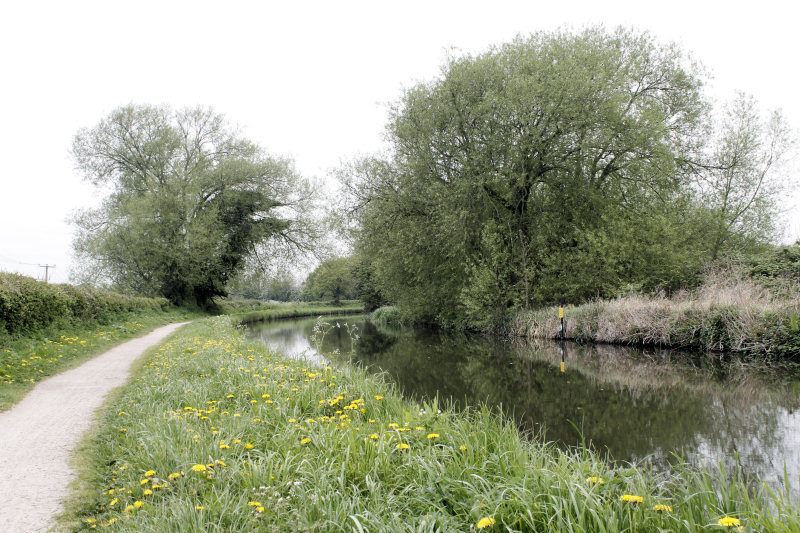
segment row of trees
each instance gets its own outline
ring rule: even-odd
[[[338,169],[345,192],[338,216],[348,222],[355,256],[326,261],[311,274],[302,288],[280,267],[312,252],[322,233],[316,189],[296,172],[290,160],[272,156],[237,133],[220,115],[203,108],[175,111],[165,107],[131,105],[116,110],[96,126],[77,133],[72,154],[88,180],[108,193],[101,206],[75,214],[77,256],[83,260],[82,278],[139,294],[164,296],[177,304],[207,305],[225,293],[274,299],[345,299],[360,296],[370,308],[391,301],[412,318],[448,324],[486,325],[503,320],[512,309],[616,294],[627,289],[670,289],[695,284],[702,263],[735,251],[753,251],[774,239],[776,197],[781,188],[778,170],[792,141],[779,112],[762,119],[753,99],[743,95],[716,114],[703,94],[704,74],[678,47],[658,45],[649,34],[593,28],[580,32],[539,33],[474,55],[449,58],[439,78],[410,87],[391,109],[387,130],[388,153],[359,159]]]
[[[596,296],[611,296],[627,289],[668,289],[694,284],[704,262],[731,252],[753,250],[775,237],[775,199],[781,185],[774,172],[791,144],[788,129],[777,112],[762,120],[752,99],[741,95],[717,117],[703,95],[704,75],[676,46],[660,46],[647,34],[597,28],[580,32],[538,33],[477,55],[449,58],[440,78],[411,87],[392,108],[386,135],[392,147],[386,155],[359,159],[340,170],[356,252],[370,282],[381,298],[398,304],[412,318],[448,324],[487,325],[503,319],[510,310],[563,301],[576,302]]]

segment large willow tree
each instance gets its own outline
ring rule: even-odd
[[[657,45],[649,35],[595,28],[581,32],[538,33],[477,55],[449,59],[438,79],[411,87],[393,109],[387,131],[392,150],[386,158],[361,159],[342,170],[357,228],[357,249],[385,296],[419,319],[453,323],[467,319],[474,324],[499,319],[513,308],[614,293],[624,287],[676,286],[697,270],[701,228],[691,222],[691,178],[702,170],[698,155],[708,112],[701,96],[702,80],[696,67],[675,47]]]
[[[78,167],[89,181],[108,193],[100,207],[79,212],[74,216],[78,231],[75,247],[86,268],[119,289],[146,295],[161,295],[178,304],[208,305],[214,297],[224,295],[227,281],[243,268],[245,260],[262,246],[276,243],[295,248],[308,245],[313,234],[308,215],[310,187],[294,170],[290,161],[269,156],[261,148],[236,134],[219,114],[203,108],[174,111],[166,107],[130,105],[116,110],[94,127],[80,131],[73,140],[73,154]]]

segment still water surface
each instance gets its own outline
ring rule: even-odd
[[[291,356],[335,363],[347,361],[375,373],[385,373],[405,395],[418,400],[436,398],[452,402],[456,407],[485,405],[502,408],[524,431],[543,432],[546,439],[562,446],[579,445],[582,434],[592,447],[619,462],[646,462],[664,470],[676,461],[676,454],[695,466],[712,466],[722,463],[730,471],[739,466],[750,479],[761,479],[775,488],[784,486],[784,469],[796,498],[800,473],[800,378],[793,376],[767,378],[721,364],[719,360],[666,350],[644,350],[626,347],[547,342],[510,342],[420,328],[380,328],[361,317],[324,318],[326,332],[321,342],[312,340],[316,319],[301,319],[251,325],[251,334],[270,346]],[[566,373],[560,371],[562,349],[565,357]],[[353,330],[360,336],[354,345],[351,339]]]

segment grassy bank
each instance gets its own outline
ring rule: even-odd
[[[86,360],[127,339],[138,336],[160,325],[199,315],[171,307],[164,299],[133,297],[103,290],[82,288],[64,284],[48,284],[15,274],[0,273],[0,412],[7,409],[22,398],[38,381]]]
[[[358,301],[344,301],[338,304],[318,302],[301,302],[269,303],[251,300],[232,300],[221,302],[220,308],[222,312],[233,316],[242,323],[262,322],[281,319],[341,314],[358,313],[363,312],[363,304]]]
[[[159,326],[195,317],[200,315],[175,308],[169,308],[163,311],[146,311],[121,313],[102,324],[92,321],[61,326],[51,326],[34,331],[14,334],[0,333],[0,407],[0,413],[16,403],[41,380],[79,364],[129,339],[142,335]]]
[[[115,531],[469,531],[629,531],[633,532],[725,530],[728,522],[747,531],[800,531],[799,511],[782,496],[759,491],[755,496],[734,476],[686,471],[672,477],[658,476],[632,468],[617,469],[586,449],[567,454],[541,442],[526,440],[513,426],[483,409],[459,414],[432,404],[420,405],[400,398],[391,387],[354,368],[345,371],[288,360],[239,334],[226,317],[194,322],[146,360],[130,384],[107,408],[96,433],[88,443],[79,489],[61,522],[75,530],[104,529]]]
[[[611,300],[600,300],[582,305],[565,307],[565,336],[570,339],[607,343],[656,345],[697,349],[707,351],[726,351],[798,360],[800,352],[800,294],[796,289],[779,297],[747,277],[727,276],[711,276],[697,291],[676,294],[672,297],[631,295]],[[512,320],[511,331],[514,335],[530,338],[558,338],[560,323],[556,306],[532,311],[521,311]]]

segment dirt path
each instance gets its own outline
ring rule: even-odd
[[[41,382],[18,404],[9,410],[0,414],[0,533],[45,532],[54,525],[52,519],[61,509],[61,500],[75,475],[68,465],[70,455],[81,436],[89,427],[95,411],[103,402],[108,392],[126,382],[131,365],[147,349],[157,344],[184,323],[164,326],[142,337],[128,341],[81,365]]]

